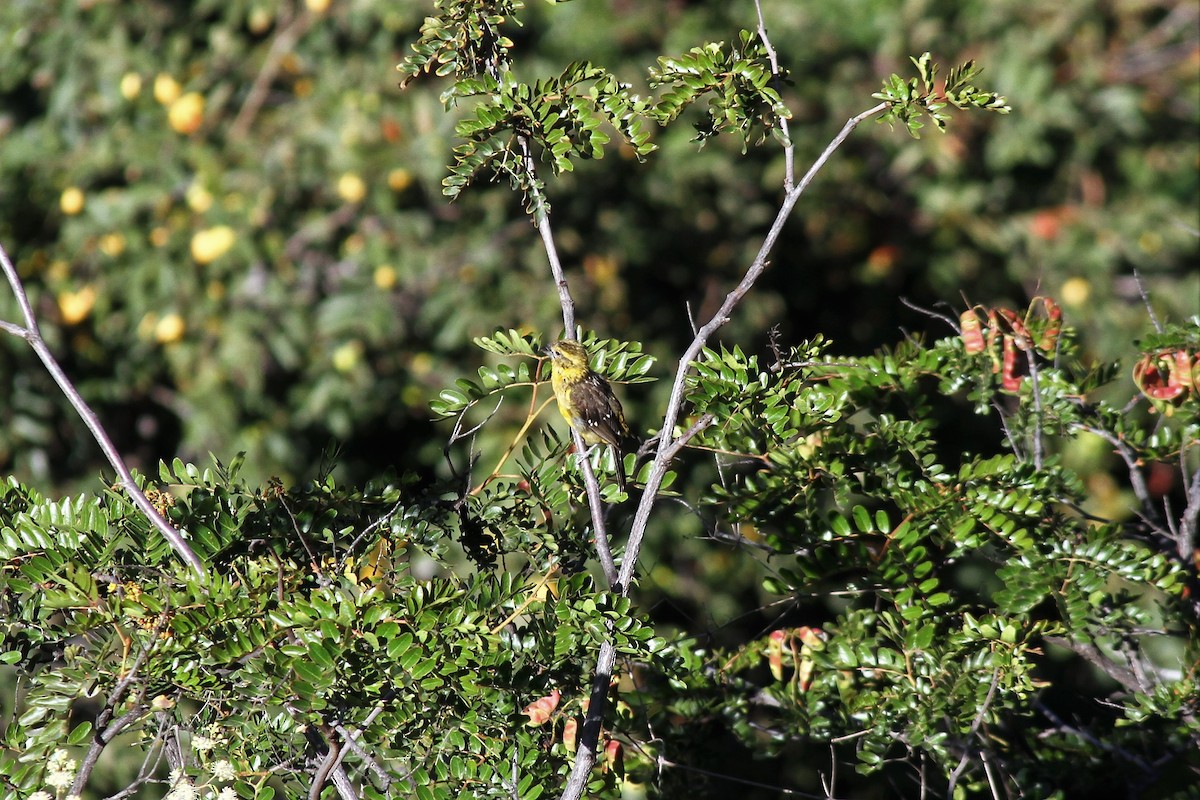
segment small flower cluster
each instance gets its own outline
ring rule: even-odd
[[[226,759],[209,760],[211,752],[228,742],[216,726],[209,726],[204,734],[197,733],[192,736],[191,747],[208,773],[209,778],[199,784],[182,769],[172,770],[169,780],[171,787],[164,800],[236,800],[236,793],[233,787],[227,786],[218,790],[213,784],[233,781],[237,776],[237,771],[231,762]]]
[[[77,769],[77,763],[74,759],[70,759],[67,751],[61,748],[54,751],[47,763],[47,770],[45,778],[46,785],[55,789],[54,793],[43,790],[35,792],[29,796],[28,800],[54,800],[60,797],[64,797],[63,792],[69,788],[74,782]],[[63,800],[79,800],[79,796],[74,794],[67,794]]]

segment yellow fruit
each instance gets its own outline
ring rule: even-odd
[[[190,92],[181,96],[171,103],[168,110],[168,122],[172,129],[182,134],[191,134],[198,130],[202,124],[205,105],[204,97],[196,92]]]
[[[96,290],[90,286],[86,286],[75,292],[63,292],[58,297],[58,305],[63,322],[69,325],[74,325],[80,323],[89,316],[94,306],[96,298]]]
[[[272,23],[273,19],[269,11],[261,7],[255,7],[249,14],[247,22],[247,26],[253,34],[258,35],[265,33]]]
[[[409,366],[410,371],[414,376],[419,378],[429,375],[434,367],[433,358],[429,353],[422,352],[412,356]]]
[[[331,0],[305,0],[305,4],[310,11],[316,14],[323,14],[328,10],[331,4]]]
[[[186,191],[185,196],[187,204],[194,212],[202,214],[210,208],[213,202],[213,196],[199,183],[193,182]]]
[[[136,98],[140,94],[142,87],[142,80],[140,75],[136,73],[131,72],[125,74],[121,79],[119,86],[121,95],[127,100],[131,101]]]
[[[361,202],[365,196],[367,188],[365,183],[361,177],[355,173],[351,172],[347,172],[340,177],[337,184],[337,192],[340,197],[347,202],[354,203]]]
[[[125,237],[120,233],[110,233],[101,237],[98,242],[98,247],[102,253],[110,257],[116,257],[123,253],[125,249],[126,243]]]
[[[159,318],[156,312],[150,310],[141,319],[137,327],[137,334],[140,339],[148,341],[153,337],[154,329],[157,324]]]
[[[1066,305],[1077,307],[1084,305],[1089,299],[1091,289],[1090,284],[1087,280],[1081,277],[1073,277],[1064,282],[1061,288],[1060,293],[1061,298]]]
[[[64,190],[60,197],[60,207],[63,213],[72,216],[81,212],[85,205],[85,195],[79,188],[72,186]]]
[[[385,264],[379,266],[375,269],[373,277],[376,287],[383,290],[388,290],[394,287],[397,281],[397,273],[394,267]]]
[[[47,283],[52,284],[66,281],[69,277],[70,273],[70,263],[62,259],[56,259],[46,266],[46,279]]]
[[[231,227],[224,225],[221,225],[202,230],[193,235],[190,248],[193,259],[201,264],[209,264],[224,254],[232,247],[236,240],[236,235]]]
[[[177,313],[171,312],[159,319],[154,329],[154,338],[161,344],[168,344],[180,341],[186,329],[185,320]]]
[[[393,191],[400,192],[407,188],[412,182],[412,175],[408,170],[401,168],[396,168],[389,172],[387,180],[389,186]]]
[[[363,348],[362,342],[356,340],[350,340],[337,348],[332,355],[333,366],[340,372],[348,372],[355,368],[361,360]]]
[[[175,79],[168,75],[159,73],[155,79],[153,87],[153,93],[156,101],[163,105],[169,105],[179,98],[182,90],[179,84]]]

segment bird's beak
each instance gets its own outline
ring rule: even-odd
[[[547,344],[546,346],[542,347],[540,351],[543,355],[548,356],[553,356],[552,348],[552,344]]]

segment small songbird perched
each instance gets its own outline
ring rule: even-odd
[[[560,412],[569,425],[580,433],[584,442],[590,445],[603,443],[613,448],[619,486],[624,492],[626,485],[622,454],[623,446],[632,438],[624,417],[623,410],[608,381],[590,368],[588,351],[577,340],[562,340],[549,345],[542,351],[550,357],[552,365],[552,384]]]

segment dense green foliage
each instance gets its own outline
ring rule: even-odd
[[[438,435],[427,425],[426,400],[471,357],[470,340],[499,328],[550,331],[558,314],[555,293],[530,291],[545,275],[540,245],[507,191],[468,192],[449,205],[442,194],[458,126],[477,118],[475,96],[444,115],[438,96],[448,85],[420,79],[401,92],[395,67],[411,54],[432,7],[427,0],[339,0],[321,14],[290,0],[188,3],[14,0],[0,6],[0,239],[25,276],[49,340],[134,461],[152,474],[159,460],[245,452],[248,478],[313,479],[331,440],[340,443],[339,475],[361,482],[388,465],[415,467],[438,459]],[[922,305],[959,301],[1022,304],[1028,293],[1060,296],[1092,358],[1115,359],[1146,326],[1130,267],[1140,268],[1160,314],[1177,320],[1195,312],[1196,135],[1200,88],[1192,62],[1194,10],[1186,1],[1080,4],[983,0],[941,5],[919,0],[861,5],[764,0],[764,13],[789,81],[776,89],[790,112],[798,164],[808,165],[846,118],[867,108],[889,72],[912,78],[908,57],[931,51],[944,70],[972,59],[986,68],[982,79],[1021,112],[1015,115],[972,114],[916,143],[886,126],[861,129],[811,188],[759,288],[728,328],[730,341],[759,345],[772,324],[793,340],[824,334],[844,353],[864,352],[921,323],[894,300],[900,294]],[[731,103],[710,93],[670,127],[644,126],[657,150],[642,164],[623,146],[549,182],[561,257],[574,269],[585,326],[638,341],[657,357],[678,352],[687,336],[686,316],[667,311],[681,297],[702,311],[749,260],[777,204],[783,161],[777,146],[743,149],[741,137],[719,137],[697,152],[694,138],[718,124],[712,112]],[[725,3],[537,3],[500,29],[518,47],[517,80],[545,86],[586,62],[666,111],[676,85],[649,86],[685,75],[697,47],[720,46],[719,61],[761,59],[736,31],[753,28],[752,10]],[[90,483],[101,460],[93,449],[75,446],[82,429],[21,343],[5,337],[0,353],[0,468],[45,487]],[[767,84],[744,120],[755,142],[774,87]],[[664,396],[634,393],[632,415],[652,418]],[[569,113],[601,79],[589,78],[554,110]],[[190,126],[186,97],[204,102],[198,128],[187,134]],[[14,319],[10,296],[0,292],[0,318]],[[755,98],[737,82],[730,98]]]
[[[781,627],[729,649],[690,637],[662,637],[628,601],[610,594],[581,566],[591,550],[579,474],[554,438],[532,437],[512,473],[495,473],[476,488],[396,480],[349,491],[329,479],[302,489],[252,488],[229,469],[164,468],[158,480],[180,498],[167,509],[215,575],[205,586],[186,578],[162,541],[119,492],[52,502],[10,481],[0,505],[5,660],[23,672],[19,712],[6,733],[0,772],[10,789],[42,787],[50,753],[101,734],[147,749],[181,747],[185,773],[202,785],[233,786],[242,797],[297,796],[339,741],[367,796],[407,796],[534,797],[557,786],[571,754],[563,736],[587,695],[591,652],[611,629],[620,658],[619,705],[604,734],[623,748],[596,778],[589,796],[614,796],[620,774],[654,796],[705,779],[671,767],[696,767],[722,728],[760,756],[789,752],[853,762],[862,774],[889,773],[896,793],[941,792],[961,761],[960,792],[1001,784],[1022,797],[1079,796],[1112,784],[1186,793],[1200,738],[1194,564],[1196,501],[1177,519],[1105,521],[1081,513],[1090,498],[1061,454],[1073,443],[1113,435],[1138,463],[1185,464],[1197,480],[1200,420],[1195,390],[1152,435],[1093,395],[1096,376],[1044,362],[1015,398],[1000,398],[988,354],[970,354],[958,336],[856,359],[828,359],[822,342],[763,358],[706,350],[688,387],[692,408],[718,417],[694,447],[717,449],[733,470],[719,486],[693,488],[716,541],[765,554],[763,591]],[[939,424],[932,408],[949,401],[971,405],[1009,428],[1007,455],[965,452]],[[493,371],[447,395],[530,392],[521,366]],[[1108,672],[1116,686],[1062,667],[1069,652]],[[533,343],[504,335],[483,344],[527,360]],[[867,785],[842,774],[834,796],[859,796]],[[1174,334],[1174,346],[1198,349],[1200,327]],[[1080,699],[1099,691],[1109,702],[1085,717]],[[230,762],[232,781],[213,780],[215,762]],[[466,574],[455,567],[464,548],[478,567]],[[541,698],[554,699],[543,720],[529,707]],[[1072,363],[1070,345],[1058,348],[1057,361]],[[1064,763],[1090,764],[1066,777]]]
[[[95,469],[39,367],[12,336],[0,352],[0,464],[17,473],[0,486],[0,645],[3,794],[146,797],[554,797],[582,763],[589,797],[833,796],[1188,797],[1200,773],[1200,324],[1195,307],[1196,81],[1180,55],[1193,15],[1183,3],[1043,8],[1014,3],[884,4],[853,24],[837,4],[763,3],[769,41],[748,9],[716,4],[608,12],[585,2],[524,6],[512,0],[310,3],[148,3],[138,15],[107,2],[0,7],[0,93],[16,110],[0,118],[0,241],[13,254],[52,345],[136,462],[166,461],[146,495],[186,535],[208,574],[194,576],[118,487],[56,497],[30,483],[75,482]],[[628,454],[629,496],[612,484],[608,452],[582,462],[552,416],[540,346],[559,335],[559,299],[537,235],[557,242],[596,368],[621,384],[636,432],[680,448]],[[848,116],[871,113],[899,130],[859,128],[824,165],[770,256],[776,262],[672,384],[678,354],[754,259],[772,217]],[[894,341],[895,319],[924,319],[895,297],[957,304],[960,290],[977,306],[926,314],[936,333]],[[633,583],[617,584],[595,564],[608,547]],[[385,69],[399,61],[404,94],[391,94]],[[612,680],[595,672],[607,649],[617,655]],[[589,505],[590,472],[600,474],[602,506]]]

